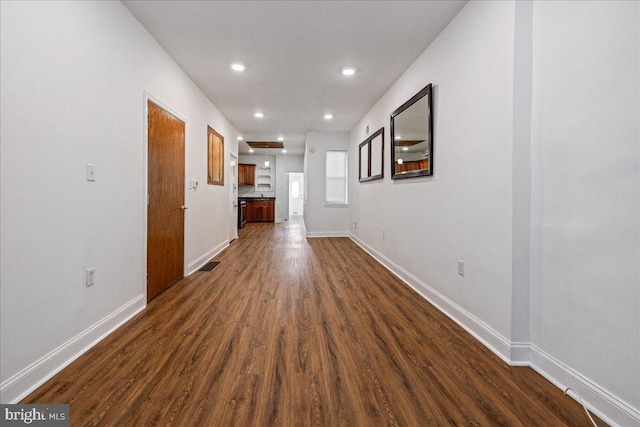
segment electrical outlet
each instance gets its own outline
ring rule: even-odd
[[[369,133],[369,125],[367,125],[365,129],[365,135],[368,135]]]
[[[384,239],[386,234],[386,230],[384,228],[382,231],[382,238]]]
[[[458,274],[462,276],[464,276],[465,272],[464,271],[464,261],[462,260],[458,260]]]
[[[95,268],[91,268],[86,270],[86,286],[87,287],[91,286],[95,284]]]
[[[354,230],[357,229],[357,221],[355,220],[353,220],[353,226]]]

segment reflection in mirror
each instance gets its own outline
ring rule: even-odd
[[[433,141],[432,106],[432,85],[431,83],[391,114],[391,136],[393,143],[391,162],[392,179],[432,175],[433,171],[432,145]]]
[[[381,128],[369,137],[359,145],[359,181],[362,182],[374,180],[383,178],[384,148],[384,128]]]

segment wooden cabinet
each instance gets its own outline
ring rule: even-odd
[[[255,185],[255,178],[256,164],[244,164],[238,163],[238,185],[245,186],[251,186]]]
[[[248,222],[274,222],[275,218],[275,201],[271,200],[246,200],[246,215],[245,220]]]
[[[414,171],[419,170],[424,170],[429,168],[429,159],[423,159],[425,160],[413,161],[406,161],[401,164],[396,162],[395,167],[395,172],[398,173]]]

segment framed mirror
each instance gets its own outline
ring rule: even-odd
[[[359,181],[364,182],[383,178],[384,160],[384,127],[378,130],[359,145]]]
[[[391,157],[391,179],[397,179],[424,176],[431,176],[433,172],[433,125],[432,102],[432,85],[429,84],[391,114],[390,131],[392,144]]]
[[[217,185],[224,186],[224,137],[209,126],[207,126],[208,132],[208,166],[207,183],[211,185]]]

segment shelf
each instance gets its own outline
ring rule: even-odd
[[[256,174],[255,191],[258,192],[272,192],[274,187],[273,184],[272,166],[265,167],[264,165],[260,166],[261,165],[257,166]]]

